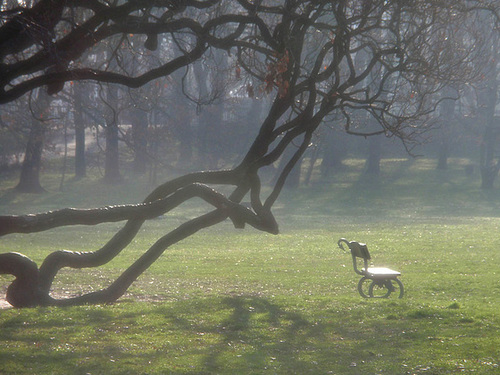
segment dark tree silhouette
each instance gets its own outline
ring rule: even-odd
[[[30,102],[31,116],[31,125],[24,156],[19,182],[15,188],[18,192],[27,193],[41,193],[45,191],[40,182],[40,171],[42,167],[42,156],[48,124],[46,120],[51,101],[51,97],[47,95],[45,91],[38,90],[34,98],[29,98]]]
[[[492,11],[496,2],[456,0],[387,0],[235,1],[213,0],[103,2],[96,0],[39,0],[32,9],[19,8],[1,12],[6,20],[0,28],[0,49],[3,53],[0,68],[0,103],[7,103],[35,88],[45,86],[50,94],[56,93],[68,81],[90,80],[135,88],[153,80],[189,67],[211,49],[228,51],[235,67],[235,74],[248,95],[274,95],[274,100],[249,151],[233,169],[191,173],[160,185],[141,204],[84,210],[68,209],[33,215],[0,217],[0,234],[37,232],[60,226],[77,224],[94,225],[101,222],[126,220],[124,227],[100,249],[87,253],[60,251],[51,252],[39,267],[27,257],[16,253],[0,254],[0,272],[17,276],[8,289],[8,301],[15,306],[62,305],[112,302],[119,298],[136,279],[169,247],[202,229],[230,219],[236,228],[242,228],[247,224],[266,232],[278,234],[278,225],[272,213],[272,208],[293,168],[307,149],[315,130],[334,113],[342,113],[346,132],[364,135],[382,134],[399,137],[406,143],[413,141],[426,126],[420,119],[439,104],[434,95],[444,84],[466,77],[481,39],[469,32],[470,46],[467,50],[450,48],[450,53],[442,54],[444,46],[455,44],[453,31],[467,26],[467,20],[477,12]],[[163,236],[109,286],[99,291],[68,299],[54,299],[49,294],[54,278],[61,268],[97,267],[110,261],[130,243],[145,221],[171,210],[194,197],[201,198],[213,206],[213,210],[186,222]],[[174,41],[153,66],[133,77],[120,67],[123,59],[118,48],[104,58],[113,63],[95,63],[96,57],[86,52],[104,43],[119,45],[131,34],[143,34],[144,49],[161,49],[166,39]],[[262,195],[259,170],[278,161],[288,149],[293,149],[268,195]],[[352,120],[352,112],[366,111],[378,123],[378,129]],[[85,8],[86,18],[65,28],[74,9]],[[451,30],[438,49],[431,43],[435,34]],[[210,186],[225,185],[234,188],[229,195],[224,195]],[[240,204],[245,197],[249,198],[251,207]],[[355,62],[362,54],[364,63]],[[51,11],[34,12],[50,7]]]

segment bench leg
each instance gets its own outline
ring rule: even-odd
[[[388,298],[393,292],[397,294],[399,298],[402,298],[404,294],[404,287],[402,283],[399,279],[390,279],[374,280],[365,276],[360,279],[358,283],[358,291],[361,296],[365,298]]]
[[[368,290],[370,284],[371,285],[372,280],[364,276],[363,276],[358,283],[358,291],[361,296],[365,298],[370,298]]]
[[[374,281],[370,284],[368,292],[370,297],[375,298],[387,298],[394,292],[400,299],[404,294],[404,288],[402,282],[398,279],[386,279],[382,280]]]
[[[398,279],[394,279],[393,282],[395,281],[397,284],[399,288],[399,294],[398,298],[402,298],[404,294],[404,287],[402,282]],[[393,284],[394,286],[394,283]]]

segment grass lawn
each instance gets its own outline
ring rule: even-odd
[[[131,288],[117,304],[66,308],[0,309],[0,374],[453,374],[458,373],[497,374],[500,370],[500,209],[500,192],[481,192],[478,178],[465,177],[462,160],[453,160],[445,176],[435,174],[433,161],[422,159],[409,163],[404,160],[384,160],[382,178],[376,182],[361,178],[362,161],[349,159],[347,168],[330,180],[293,192],[285,191],[275,210],[282,232],[276,237],[252,229],[236,230],[228,222],[204,231],[170,248]],[[50,192],[41,196],[16,196],[9,190],[15,183],[15,176],[0,179],[0,214],[44,211],[70,205],[81,207],[140,201],[148,191],[138,180],[113,189],[91,179],[68,182],[64,193],[57,192],[58,181],[54,177],[43,182]],[[207,209],[191,203],[162,218],[148,222],[133,243],[115,261],[99,269],[60,272],[53,287],[54,293],[71,295],[105,286],[167,230]],[[54,249],[93,250],[101,246],[122,225],[115,223],[91,227],[68,227],[30,235],[11,235],[0,238],[0,252],[19,251],[39,262]],[[362,299],[355,289],[359,278],[353,271],[350,255],[341,251],[335,244],[340,237],[367,243],[376,266],[386,266],[401,271],[406,293],[402,299]],[[0,290],[3,294],[12,277],[0,275]]]

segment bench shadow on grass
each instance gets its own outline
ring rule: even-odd
[[[155,305],[144,309],[140,307],[111,312],[105,307],[98,310],[74,308],[67,312],[68,320],[46,317],[51,312],[41,310],[35,314],[44,317],[40,321],[26,324],[35,315],[24,316],[20,314],[5,320],[0,325],[0,342],[9,343],[15,347],[21,344],[32,348],[24,351],[10,350],[8,346],[0,351],[0,370],[9,372],[29,373],[30,368],[44,373],[105,374],[121,374],[136,373],[139,367],[144,374],[242,374],[267,372],[289,374],[314,373],[319,370],[347,373],[360,373],[360,368],[352,368],[352,363],[363,358],[365,363],[375,359],[373,352],[374,343],[370,342],[371,334],[360,330],[351,331],[342,325],[342,321],[349,318],[331,310],[326,310],[319,321],[315,321],[298,312],[258,296],[232,296],[221,298],[196,299]],[[131,332],[122,330],[119,326],[129,326],[144,334],[140,336],[142,349],[137,352],[124,349],[128,346]],[[139,326],[140,318],[149,313],[155,322]],[[60,341],[62,336],[71,339],[70,344]],[[401,347],[391,349],[396,357]],[[46,332],[33,335],[29,333],[31,326],[34,332]],[[78,343],[76,349],[72,350],[72,342]],[[95,344],[83,345],[88,340]],[[81,317],[75,322],[77,313]]]

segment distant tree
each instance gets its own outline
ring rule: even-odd
[[[119,156],[119,118],[121,106],[117,103],[122,100],[123,94],[119,88],[115,85],[107,84],[100,88],[100,98],[103,104],[101,108],[104,119],[105,139],[105,150],[104,173],[104,181],[111,184],[119,183],[122,179],[120,171]]]
[[[217,0],[159,1],[134,0],[121,2],[40,0],[33,7],[4,10],[6,19],[0,27],[0,50],[2,54],[0,81],[0,103],[7,103],[35,88],[45,86],[50,94],[58,92],[67,81],[91,80],[136,88],[187,67],[207,53],[216,50],[230,51],[232,56],[236,56],[239,80],[250,97],[260,93],[275,97],[246,155],[232,169],[191,173],[161,184],[140,204],[88,210],[65,209],[32,216],[0,216],[1,234],[34,232],[64,225],[83,224],[92,225],[104,222],[127,220],[123,228],[102,248],[93,252],[56,251],[49,255],[39,267],[27,257],[14,253],[0,254],[0,273],[14,274],[16,278],[8,288],[7,300],[15,306],[62,305],[109,302],[118,299],[138,277],[172,245],[205,228],[230,219],[236,228],[242,228],[247,224],[266,232],[278,234],[278,225],[272,213],[272,208],[293,168],[310,145],[313,134],[328,116],[337,111],[343,113],[345,132],[361,135],[387,134],[398,137],[407,143],[415,140],[427,124],[418,120],[437,106],[433,94],[449,81],[467,74],[466,67],[473,62],[477,46],[471,42],[469,50],[456,50],[453,55],[443,54],[430,43],[437,29],[461,29],[478,10],[493,7],[497,2],[415,0],[410,2],[398,0],[230,1]],[[54,277],[62,267],[82,268],[99,266],[111,260],[131,242],[145,221],[171,210],[193,197],[202,198],[214,208],[165,234],[109,286],[101,290],[73,298],[55,299],[49,295]],[[165,44],[174,50],[142,74],[131,75],[118,66],[97,64],[84,53],[106,42],[119,44],[131,34],[142,35],[145,49],[161,48],[166,38],[173,42]],[[284,166],[267,196],[262,194],[259,170],[276,162],[285,157]],[[377,121],[378,129],[368,128],[350,121],[350,111],[366,111]],[[75,8],[87,9],[90,15],[70,30],[63,28]],[[213,189],[220,185],[232,186],[232,191],[227,196]],[[365,55],[366,64],[354,64],[356,54]],[[246,196],[250,201],[250,208],[240,203]],[[444,44],[455,42],[451,33]]]
[[[376,135],[369,138],[368,143],[366,159],[365,168],[365,174],[369,176],[376,177],[380,176],[380,164],[382,157],[382,148],[380,135]]]
[[[500,73],[499,60],[500,54],[499,50],[500,44],[500,39],[498,34],[493,34],[491,46],[485,56],[486,60],[483,66],[484,70],[477,88],[477,104],[478,108],[477,113],[479,122],[482,124],[483,131],[481,147],[481,155],[480,162],[482,189],[488,189],[492,188],[500,170],[500,160],[498,157],[498,146],[500,138],[500,122],[495,115],[496,110],[499,100],[499,78]]]
[[[26,100],[18,100],[3,106],[0,113],[0,169],[3,173],[12,167],[18,167],[22,160],[23,155],[26,149],[26,143],[30,128],[28,123],[30,120],[26,114],[28,111]]]
[[[478,6],[478,11],[471,17],[464,21],[464,27],[456,29],[437,29],[433,37],[434,43],[443,55],[453,56],[458,51],[467,51],[476,48],[475,62],[467,64],[465,77],[451,80],[436,94],[439,98],[438,112],[434,120],[437,125],[436,134],[436,141],[438,158],[437,169],[446,170],[449,155],[459,144],[458,140],[463,136],[464,129],[459,127],[460,123],[466,127],[466,131],[477,139],[481,139],[479,164],[481,173],[481,187],[485,189],[492,188],[500,169],[500,161],[497,156],[500,132],[498,123],[495,114],[499,96],[499,50],[498,15],[489,11],[487,3],[484,7]],[[446,40],[451,37],[457,38],[455,42],[449,45]],[[461,105],[468,107],[463,114],[459,112]],[[450,16],[454,16],[453,10],[449,9]],[[469,173],[473,170],[470,164]]]
[[[473,45],[477,46],[477,55],[475,64],[469,64],[467,79],[453,81],[441,92],[439,123],[446,122],[442,130],[440,140],[442,145],[441,152],[447,151],[452,141],[451,137],[455,134],[446,123],[454,121],[458,114],[453,114],[460,101],[450,100],[459,98],[463,102],[467,102],[469,108],[464,122],[480,141],[480,156],[479,164],[481,175],[481,186],[484,190],[492,188],[500,170],[499,148],[500,140],[500,127],[496,109],[499,103],[500,75],[500,40],[498,15],[487,10],[487,7],[479,9],[475,16],[470,18],[467,23],[466,32],[459,30],[458,33],[462,35],[461,41],[453,49],[441,47],[444,53],[451,54],[458,49],[469,49]],[[443,154],[441,156],[441,165],[443,165]]]
[[[327,178],[329,177],[343,168],[343,160],[348,150],[348,146],[340,139],[339,135],[342,134],[338,130],[325,127],[325,134],[321,138],[322,143],[320,145],[322,153],[320,168],[320,173],[322,178]]]
[[[500,170],[500,160],[497,156],[498,150],[498,142],[500,135],[500,127],[498,118],[495,118],[495,110],[498,98],[498,83],[497,79],[492,77],[481,89],[478,96],[478,118],[483,126],[483,133],[481,145],[481,156],[480,160],[481,176],[481,187],[484,189],[490,189],[492,188]]]
[[[447,86],[442,90],[442,94],[441,102],[439,106],[438,141],[439,146],[438,151],[438,157],[437,170],[446,170],[448,167],[448,160],[452,139],[450,139],[452,132],[452,126],[455,122],[455,112],[456,102],[459,97],[457,91],[451,87]]]
[[[31,101],[30,108],[34,108],[30,119],[31,125],[23,160],[20,177],[19,181],[15,188],[17,191],[25,193],[40,193],[45,191],[40,182],[40,172],[42,165],[42,153],[44,148],[45,140],[48,124],[51,114],[50,109],[50,105],[52,98],[47,95],[45,91],[40,90],[36,90],[33,100],[29,99]]]
[[[16,166],[20,164],[20,159],[24,150],[22,149],[21,144],[20,134],[11,130],[8,126],[0,126],[0,173],[7,171]]]
[[[72,85],[72,96],[73,114],[75,137],[75,177],[78,179],[82,178],[86,176],[86,159],[85,155],[86,143],[85,133],[86,127],[86,123],[85,119],[86,117],[83,106],[84,95],[82,83],[77,83]]]

